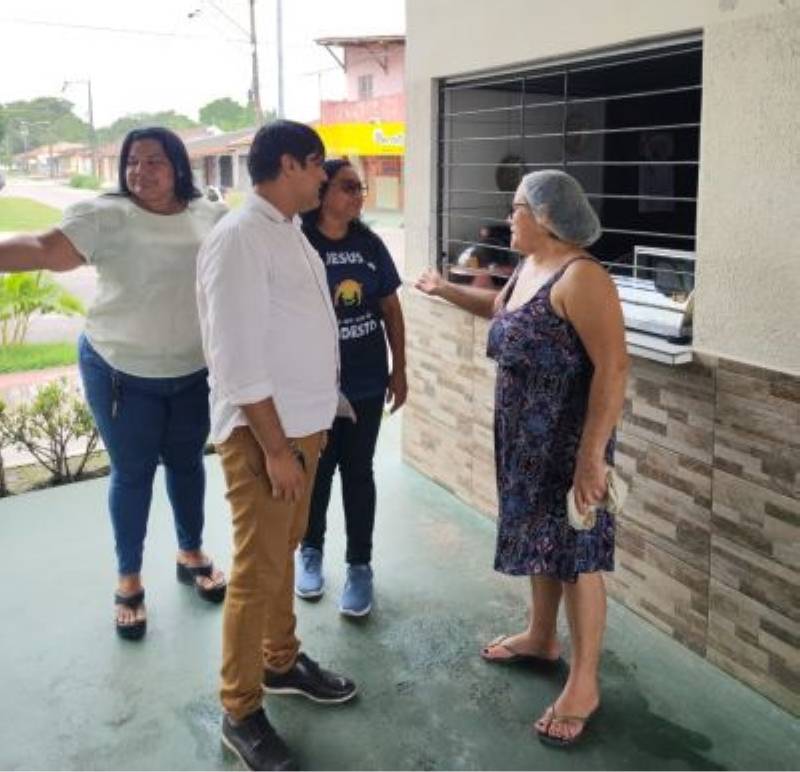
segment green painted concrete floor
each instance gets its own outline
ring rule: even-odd
[[[790,769],[800,762],[798,721],[619,606],[611,604],[602,673],[604,707],[582,746],[566,752],[543,747],[530,732],[530,723],[558,695],[560,677],[485,664],[477,655],[482,642],[522,627],[525,617],[525,580],[512,580],[491,572],[494,525],[400,462],[398,418],[386,422],[378,458],[379,509],[376,539],[376,607],[368,620],[354,624],[336,612],[344,574],[341,506],[335,488],[327,555],[328,594],[317,604],[298,603],[299,627],[307,652],[324,663],[356,677],[361,695],[353,704],[326,708],[294,696],[268,699],[267,711],[306,769]],[[141,644],[118,641],[112,626],[113,561],[110,532],[105,513],[106,479],[11,498],[0,502],[0,620],[0,769],[237,769],[237,763],[220,748],[217,674],[220,657],[220,609],[203,603],[174,579],[172,525],[161,476],[153,501],[144,572],[149,604],[149,632]],[[226,568],[230,555],[228,517],[218,459],[209,456],[207,547]]]

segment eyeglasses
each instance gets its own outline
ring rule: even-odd
[[[350,195],[365,195],[368,191],[368,186],[357,182],[346,181],[344,182],[336,183],[336,186],[343,192]]]

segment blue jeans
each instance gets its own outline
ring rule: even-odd
[[[110,477],[109,504],[120,574],[138,574],[141,570],[144,540],[152,495],[152,485],[159,459],[164,463],[167,490],[173,510],[179,548],[183,550],[196,550],[201,547],[204,518],[205,474],[203,460],[203,451],[209,429],[207,370],[176,378],[142,378],[115,370],[94,350],[84,335],[79,342],[79,365],[86,398],[110,458],[111,473]]]

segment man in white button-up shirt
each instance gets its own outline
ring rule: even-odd
[[[198,305],[211,389],[211,436],[222,460],[233,518],[234,558],[224,613],[221,699],[224,707],[223,740],[251,769],[289,769],[294,765],[287,748],[268,722],[261,705],[264,693],[300,693],[318,702],[341,703],[356,695],[353,681],[321,668],[299,649],[293,606],[293,553],[305,531],[311,490],[324,434],[334,420],[338,398],[338,329],[321,260],[300,229],[297,213],[316,207],[323,174],[324,147],[318,135],[306,125],[281,120],[261,128],[254,139],[247,164],[255,188],[240,209],[225,216],[203,244],[198,260]]]

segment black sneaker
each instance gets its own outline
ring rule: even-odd
[[[265,669],[263,684],[264,691],[270,694],[301,694],[318,703],[343,703],[354,697],[357,691],[354,682],[350,679],[322,668],[304,653],[300,653],[291,669],[287,673],[279,674]]]
[[[295,770],[299,769],[292,757],[287,746],[271,725],[262,709],[258,709],[238,722],[234,722],[226,713],[223,719],[222,732],[222,742],[229,749],[251,770]]]

